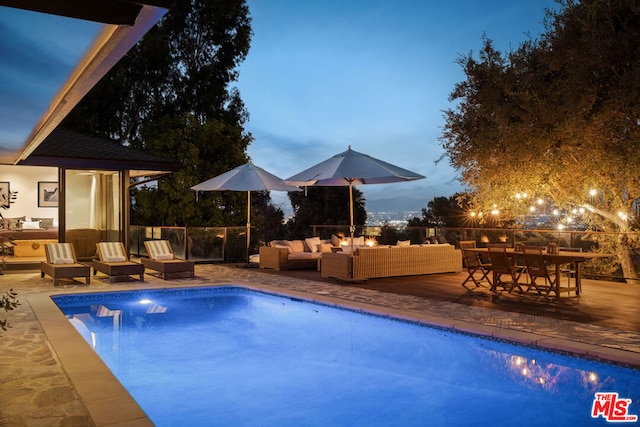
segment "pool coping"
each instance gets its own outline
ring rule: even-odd
[[[85,289],[53,290],[29,295],[28,301],[46,335],[53,352],[80,396],[96,427],[138,427],[154,425],[142,409],[64,315],[50,297],[54,295],[110,292],[103,289]],[[337,306],[437,327],[488,338],[506,341],[525,346],[577,356],[606,363],[611,363],[640,370],[640,359],[637,353],[603,346],[500,327],[479,324],[426,313],[397,309],[310,292],[305,292],[239,280],[232,283],[190,284],[181,282],[179,286],[160,283],[144,287],[145,290],[235,286],[285,296],[298,298],[331,306]],[[137,287],[112,291],[132,291],[142,289]]]

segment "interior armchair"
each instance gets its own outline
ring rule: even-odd
[[[78,263],[75,252],[74,247],[71,243],[49,243],[45,245],[46,261],[41,262],[41,278],[47,275],[53,278],[54,286],[58,285],[60,279],[67,278],[84,277],[88,286],[90,283],[90,266]]]
[[[65,232],[65,241],[73,244],[78,260],[90,260],[96,257],[96,246],[101,240],[101,230],[90,228],[85,228],[81,229],[70,229]]]

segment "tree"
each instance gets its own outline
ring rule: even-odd
[[[169,12],[94,88],[68,116],[62,126],[111,138],[129,146],[181,161],[186,166],[183,170],[160,178],[156,185],[132,189],[132,222],[148,225],[230,225],[246,223],[246,199],[241,193],[217,192],[202,194],[197,204],[190,187],[248,161],[246,150],[252,139],[243,127],[248,115],[237,89],[230,86],[238,77],[237,67],[247,56],[251,39],[249,10],[245,0],[178,0]]]
[[[426,208],[422,208],[422,218],[414,218],[408,221],[408,226],[437,227],[464,227],[469,225],[466,221],[466,210],[461,207],[458,200],[460,193],[449,197],[440,196],[436,197],[429,201]]]
[[[329,225],[343,225],[348,227],[350,223],[349,202],[349,190],[347,186],[337,187],[309,186],[305,191],[287,193],[293,209],[293,219],[288,222],[287,227],[290,237],[295,238],[308,237],[311,226],[316,224]],[[366,212],[363,194],[357,188],[353,188],[354,225],[364,225],[366,221]]]
[[[527,194],[532,198],[544,198],[557,207],[568,211],[574,207],[584,207],[587,220],[599,230],[614,232],[630,231],[637,223],[635,218],[630,219],[640,191],[640,176],[637,172],[640,161],[640,104],[640,3],[623,0],[561,0],[559,11],[546,10],[545,33],[538,39],[525,41],[516,50],[503,54],[495,49],[491,40],[485,37],[479,59],[475,59],[472,52],[459,58],[467,79],[457,84],[449,98],[457,104],[446,112],[446,123],[441,141],[453,166],[460,170],[462,180],[475,192],[478,210],[500,209],[501,215],[513,218],[529,207],[516,194]],[[638,277],[630,257],[636,244],[620,233],[616,248],[625,277]]]

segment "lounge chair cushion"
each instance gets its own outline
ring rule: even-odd
[[[147,241],[147,246],[149,250],[149,258],[157,260],[171,260],[175,258],[175,257],[169,245],[169,242],[165,240],[158,240],[154,241]]]
[[[122,252],[122,248],[120,242],[100,242],[100,251],[102,256],[102,260],[108,263],[125,262],[127,259],[126,255]]]
[[[50,259],[51,264],[73,264],[74,262],[73,251],[70,243],[53,243],[51,244],[47,244],[49,249]]]

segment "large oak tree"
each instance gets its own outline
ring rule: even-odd
[[[458,58],[467,79],[457,84],[450,97],[456,106],[446,112],[446,121],[442,142],[452,165],[459,169],[462,181],[474,191],[479,208],[489,210],[496,206],[504,215],[515,217],[528,207],[514,195],[526,193],[531,197],[546,199],[556,207],[567,210],[576,207],[586,209],[585,218],[598,230],[621,233],[611,249],[617,251],[625,277],[639,277],[632,262],[635,243],[624,233],[633,229],[637,223],[634,213],[640,190],[640,17],[640,3],[629,0],[560,0],[558,11],[546,10],[545,31],[540,38],[527,40],[516,49],[505,53],[496,50],[491,40],[485,37],[478,58],[471,53]]]

